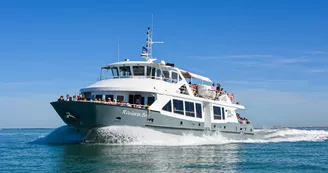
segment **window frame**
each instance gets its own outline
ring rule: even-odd
[[[194,102],[184,101],[185,115],[191,117],[195,117],[195,104]],[[189,109],[191,110],[186,110]]]
[[[132,76],[131,67],[132,66],[119,66],[119,69],[120,77],[122,77],[125,78],[123,77],[127,78]],[[122,69],[124,69],[129,69],[126,71]],[[127,75],[127,72],[129,72],[129,75]],[[125,72],[125,75],[122,74]]]
[[[145,76],[145,66],[138,65],[134,65],[133,67],[132,65],[133,76]],[[134,72],[142,72],[142,74],[140,73],[141,74],[137,74]],[[143,70],[141,70],[142,67]],[[139,70],[141,71],[138,71]]]
[[[222,120],[222,111],[221,107],[217,106],[213,106],[213,119],[216,120]],[[216,110],[219,111],[219,114],[215,114],[217,113]]]
[[[111,70],[113,78],[119,78],[120,76],[119,68],[115,66],[116,67],[112,67]],[[114,73],[114,68],[116,72],[117,73],[115,77]]]
[[[121,99],[120,101],[119,97],[124,98],[122,99],[124,103],[125,102],[124,97],[123,95],[117,95],[116,98],[117,103],[121,102]]]
[[[202,118],[202,104],[200,103],[195,103],[196,114],[196,118]],[[197,107],[199,104],[199,111],[201,112],[198,112],[198,107]],[[200,115],[200,116],[199,117],[199,115]]]
[[[155,101],[155,97],[153,96],[149,96],[151,97],[147,97],[147,105],[149,105],[149,106],[153,104]],[[152,98],[153,100],[153,101],[150,105],[149,101],[150,99],[148,98]]]
[[[184,101],[182,100],[173,99],[173,112],[176,114],[185,115],[184,106]],[[176,109],[176,104],[174,103],[179,103],[178,106],[178,108],[180,108],[182,104],[182,109]]]
[[[162,110],[169,112],[173,113],[172,112],[172,100],[169,100],[169,102],[165,104],[162,108]],[[170,109],[171,110],[167,110],[163,108],[167,108],[166,107]]]

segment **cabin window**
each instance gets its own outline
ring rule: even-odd
[[[127,101],[131,104],[134,104],[134,95],[129,95],[129,101]]]
[[[213,106],[214,119],[216,120],[220,120],[221,118],[221,108],[219,107]]]
[[[144,76],[145,75],[145,71],[144,66],[133,66],[133,70],[134,76]]]
[[[202,109],[201,104],[197,103],[196,104],[196,117],[198,118],[202,118]]]
[[[195,117],[194,104],[193,102],[189,102],[185,101],[185,108],[186,116]]]
[[[123,66],[119,67],[120,69],[120,76],[123,77],[127,77],[131,76],[131,73],[130,66]]]
[[[141,95],[135,95],[134,98],[134,104],[141,104],[144,105],[142,104]]]
[[[91,92],[86,92],[81,94],[84,95],[86,99],[86,100],[90,101],[88,100],[92,99],[92,97]]]
[[[162,109],[162,110],[170,112],[172,112],[171,99]]]
[[[105,98],[107,102],[110,97],[111,101],[113,101],[114,97],[113,95],[112,95],[105,95]]]
[[[124,103],[124,96],[118,95],[117,96],[117,102],[119,102],[123,101]]]
[[[173,99],[174,110],[174,114],[175,113],[179,114],[184,115],[183,101],[179,100],[177,100]]]
[[[151,76],[151,69],[153,69],[149,66],[147,66],[147,71],[146,69],[147,73],[146,75],[148,76]]]
[[[115,78],[119,76],[118,68],[117,67],[113,67],[111,68],[112,74],[112,76]]]
[[[147,100],[147,105],[152,105],[155,100],[155,97],[148,97]]]
[[[178,81],[178,74],[176,72],[172,72],[172,82],[177,83]]]
[[[223,106],[222,109],[222,119],[225,120],[225,110]]]
[[[145,105],[145,101],[144,97],[141,97],[141,105]]]
[[[103,96],[104,95],[96,95],[95,97],[98,101],[100,99],[101,101]]]

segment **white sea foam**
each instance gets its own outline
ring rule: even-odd
[[[59,144],[74,143],[78,143],[82,142],[84,137],[74,128],[67,126],[63,126],[56,129],[46,136],[41,136],[36,140],[31,143],[44,144]]]
[[[255,135],[249,138],[240,140],[226,138],[219,133],[210,136],[206,135],[200,136],[194,136],[193,134],[175,135],[161,132],[148,128],[125,126],[111,126],[109,127],[105,127],[92,130],[86,137],[86,142],[92,142],[109,144],[114,145],[147,145],[170,146],[199,145],[217,145],[231,143],[258,143],[281,142],[315,141],[321,141],[328,140],[328,131],[322,130],[304,130],[284,128],[285,129],[271,129],[267,130],[263,129],[255,131]],[[37,140],[38,142],[47,143],[67,143],[83,141],[82,135],[73,128],[67,126],[63,126],[55,130],[48,135]]]

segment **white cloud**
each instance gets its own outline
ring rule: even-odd
[[[274,57],[273,55],[263,54],[241,54],[239,55],[231,55],[215,56],[194,56],[190,57],[198,60],[214,60],[231,59],[253,59],[266,58],[270,58]]]
[[[306,70],[306,72],[311,73],[323,73],[328,71],[328,68],[312,68],[314,69],[310,69]]]
[[[323,54],[328,54],[328,51],[317,51],[319,50],[315,51],[305,52],[308,54],[312,54],[316,55]]]

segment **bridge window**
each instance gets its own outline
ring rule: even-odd
[[[179,100],[177,100],[173,99],[174,110],[174,114],[175,113],[179,114],[184,115],[183,101]]]
[[[202,118],[202,109],[201,104],[197,103],[196,104],[196,117],[198,118]]]
[[[147,67],[147,71],[146,69],[147,73],[146,75],[148,76],[151,76],[151,71],[152,67],[148,66]]]
[[[165,79],[170,79],[169,72],[170,71],[163,71],[163,76],[164,74]]]
[[[178,81],[178,74],[176,72],[172,72],[172,82],[177,83]]]
[[[157,69],[156,73],[156,77],[161,77],[161,69]]]
[[[170,112],[172,112],[171,99],[162,109],[162,110]]]
[[[193,102],[189,102],[185,101],[185,108],[186,116],[195,117],[194,104]]]
[[[155,80],[156,72],[155,68],[152,68],[151,76],[153,80],[154,78]]]
[[[220,120],[221,118],[221,108],[219,107],[213,106],[214,119],[216,120]]]
[[[134,76],[144,76],[145,74],[145,67],[143,66],[133,66],[133,72]]]
[[[120,69],[120,76],[123,77],[127,77],[131,76],[131,73],[130,66],[123,66],[119,67]]]
[[[116,78],[119,76],[118,68],[116,67],[112,67],[112,69],[111,67],[112,75],[115,79]]]

